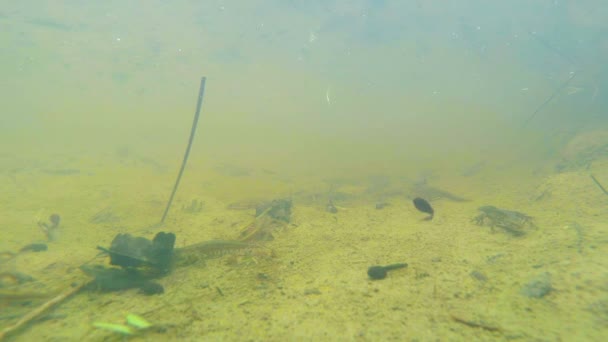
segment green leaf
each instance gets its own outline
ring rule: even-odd
[[[135,314],[128,314],[126,318],[128,326],[129,325],[135,327],[139,329],[144,329],[148,328],[152,326],[152,324],[147,321],[147,320],[140,316]]]
[[[133,335],[134,331],[128,326],[119,324],[108,323],[102,322],[96,322],[92,325],[97,328],[106,330],[125,335]]]

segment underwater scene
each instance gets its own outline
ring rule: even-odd
[[[476,0],[400,0],[100,1],[7,1],[0,8],[0,193],[0,341],[608,341],[608,27],[608,2],[597,0],[488,1]]]

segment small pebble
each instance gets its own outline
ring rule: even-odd
[[[34,243],[27,245],[20,249],[20,252],[29,252],[27,251],[36,252],[46,251],[48,250],[48,246],[46,244],[42,243]]]
[[[164,288],[161,284],[154,282],[149,281],[151,282],[146,282],[140,286],[140,293],[144,294],[145,295],[151,295],[160,294],[164,293]]]
[[[488,280],[486,276],[482,273],[478,271],[472,271],[470,274],[471,277],[481,282],[485,282]]]
[[[549,273],[545,273],[533,279],[522,287],[521,294],[527,297],[532,298],[542,298],[551,292],[553,289],[551,285],[551,276]]]
[[[321,295],[321,291],[319,289],[315,288],[309,288],[304,291],[304,295]]]
[[[377,202],[375,205],[375,209],[380,210],[388,206],[390,204],[386,202]]]

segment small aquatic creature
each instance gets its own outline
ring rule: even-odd
[[[262,203],[255,207],[256,212],[255,216],[257,220],[267,214],[271,218],[275,220],[282,221],[288,223],[290,222],[292,203],[292,199],[275,199],[274,201]]]
[[[386,278],[388,271],[394,270],[397,269],[405,268],[409,265],[406,263],[397,263],[399,264],[394,264],[386,266],[372,266],[368,268],[368,272],[367,272],[370,279],[374,280],[378,280]]]
[[[52,214],[49,218],[49,222],[38,221],[37,223],[49,241],[53,241],[57,238],[58,228],[60,224],[61,219],[59,215],[57,214]]]
[[[434,216],[434,211],[429,202],[422,198],[418,197],[413,200],[413,203],[416,208],[417,209],[422,212],[427,213],[431,216],[428,217],[424,219],[426,220],[432,220]]]
[[[494,206],[482,206],[477,209],[482,213],[472,219],[474,223],[480,226],[488,226],[493,229],[495,227],[501,228],[505,232],[513,236],[521,236],[525,234],[527,228],[534,228],[536,227],[531,216],[517,211],[501,209]]]

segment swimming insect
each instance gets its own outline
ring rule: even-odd
[[[434,216],[434,211],[429,202],[422,198],[418,197],[413,200],[413,203],[416,208],[417,209],[422,212],[427,213],[431,216],[428,217],[424,219],[426,220],[432,220]]]
[[[368,268],[368,272],[367,272],[370,279],[374,280],[378,280],[386,278],[388,271],[407,267],[409,265],[406,263],[397,263],[399,264],[394,264],[386,266],[372,266]]]

